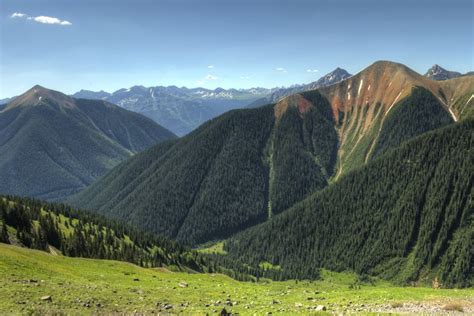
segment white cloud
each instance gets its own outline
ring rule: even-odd
[[[17,12],[16,12],[12,14],[11,17],[12,18],[22,18],[26,16],[26,14]]]
[[[203,85],[205,82],[201,80],[197,80],[196,83],[199,85]]]
[[[204,78],[207,80],[216,80],[219,78],[216,76],[214,76],[210,74],[209,74]]]
[[[314,69],[307,69],[306,72],[311,73],[315,73],[319,71],[320,70]]]
[[[278,71],[284,73],[288,72],[287,71],[286,69],[282,67],[279,67],[275,69]]]
[[[57,25],[68,26],[72,25],[72,23],[66,20],[61,20],[55,17],[43,16],[39,16],[33,17],[35,16],[30,16],[24,13],[23,13],[16,12],[11,15],[11,18],[25,18],[32,21],[43,24]]]
[[[37,16],[39,17],[34,17],[33,20],[39,23],[47,24],[51,24],[68,25],[73,25],[70,22],[65,20],[63,21],[59,19],[54,17],[42,16]]]
[[[216,67],[214,65],[210,65],[206,67],[209,69],[213,69]]]
[[[246,80],[250,79],[250,76],[240,76],[240,79]]]

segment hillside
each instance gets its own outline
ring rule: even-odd
[[[474,99],[468,99],[474,92],[474,76],[470,76],[443,81],[433,81],[424,77],[405,66],[400,64],[386,61],[379,61],[348,79],[331,86],[319,90],[321,94],[327,98],[331,104],[334,119],[338,124],[337,128],[339,137],[338,160],[336,178],[345,173],[367,162],[374,157],[374,149],[384,141],[383,134],[388,133],[394,139],[404,140],[421,133],[443,126],[448,123],[471,117]],[[398,129],[393,131],[388,128],[398,120],[402,125]]]
[[[350,173],[326,189],[313,195],[284,213],[263,224],[245,231],[231,238],[223,245],[229,260],[241,260],[255,266],[265,262],[279,267],[279,271],[268,271],[269,274],[278,274],[283,278],[306,279],[317,275],[319,267],[337,271],[351,270],[361,274],[377,275],[404,284],[429,284],[437,278],[443,287],[472,287],[474,283],[474,259],[472,247],[474,241],[473,192],[473,158],[471,149],[474,143],[474,120],[468,120],[418,137],[354,172]]]
[[[14,194],[53,200],[60,199],[77,192],[91,183],[105,172],[132,155],[160,142],[177,136],[150,120],[138,114],[127,111],[107,102],[72,98],[59,92],[36,86],[8,103],[0,113],[0,193],[5,194]]]
[[[103,91],[98,92],[82,90],[73,95],[75,97],[105,100],[118,105],[124,108],[144,115],[152,119],[159,124],[172,131],[179,136],[185,135],[196,128],[203,123],[229,110],[243,107],[259,98],[264,96],[273,91],[272,89],[257,88],[247,89],[224,89],[220,88],[214,89],[196,88],[190,89],[183,87],[170,86],[168,87],[160,86],[152,87],[134,86],[127,89],[120,89],[112,93],[108,93]]]
[[[254,313],[261,315],[271,312],[275,314],[314,313],[319,305],[334,313],[374,312],[397,313],[409,312],[428,313],[439,313],[454,306],[468,313],[474,311],[473,289],[452,290],[406,287],[402,288],[377,280],[361,281],[354,274],[324,272],[322,280],[312,282],[304,281],[271,282],[267,280],[258,283],[250,282],[240,282],[219,274],[195,274],[170,272],[164,269],[148,269],[117,261],[74,258],[50,255],[44,252],[0,244],[0,285],[2,292],[0,303],[0,313],[5,314],[152,314],[166,313],[210,315],[219,313],[225,308],[227,312],[243,314]]]
[[[61,254],[65,256],[104,259],[109,259],[125,261],[146,267],[169,267],[182,270],[203,271],[208,269],[204,266],[204,258],[198,254],[180,246],[174,242],[158,237],[92,213],[76,210],[61,204],[48,203],[37,200],[8,196],[0,196],[0,242],[45,251],[54,255]]]
[[[458,84],[431,81],[402,65],[388,62],[378,62],[356,75],[332,86],[286,97],[276,104],[258,108],[231,111],[203,125],[195,131],[173,143],[159,145],[125,162],[70,200],[75,205],[123,220],[130,221],[136,225],[191,245],[228,237],[236,232],[267,220],[336,180],[343,175],[366,164],[379,155],[418,135],[451,123],[465,116],[467,105],[461,100],[474,90],[474,77],[457,78]],[[439,97],[441,92],[450,103]]]
[[[320,98],[321,109],[315,108],[302,120],[297,111],[290,110],[276,124],[274,107],[269,106],[248,110],[233,111],[211,121],[180,140],[164,143],[142,153],[123,163],[69,201],[73,204],[87,209],[96,210],[105,215],[128,221],[138,226],[191,245],[218,238],[224,238],[244,228],[257,224],[282,211],[308,194],[326,186],[334,165],[337,141],[336,132],[326,134],[325,129],[332,127],[329,105]],[[320,143],[322,147],[314,149],[307,140]]]

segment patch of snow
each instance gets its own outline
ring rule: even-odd
[[[388,86],[389,88],[392,84],[392,83],[391,81]]]
[[[400,91],[393,103],[392,103],[386,113],[386,115],[388,114],[397,101],[401,95],[402,91]]]
[[[446,103],[439,97],[437,97],[442,104],[447,108],[452,117],[455,122],[459,121],[458,120],[454,113]]]
[[[348,85],[348,90],[352,89],[351,88],[351,84]]]
[[[370,91],[371,85],[369,83],[368,90],[369,91]]]
[[[466,105],[469,104],[470,101],[474,98],[474,94],[472,94],[468,101],[467,100]]]
[[[39,96],[38,101],[41,101],[42,100],[42,96]]]
[[[349,92],[348,91],[347,96],[348,100],[352,99],[351,98],[351,96]]]
[[[358,95],[359,95],[363,85],[363,79],[362,79],[359,86],[358,91]]]
[[[454,121],[457,122],[458,120],[455,115],[453,111],[448,107],[448,109]]]

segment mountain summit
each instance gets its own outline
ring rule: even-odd
[[[446,80],[459,77],[463,75],[459,72],[449,71],[436,64],[429,69],[425,75],[425,77],[426,77],[433,80]]]
[[[308,84],[298,85],[293,86],[288,88],[282,88],[277,90],[265,97],[257,100],[252,103],[247,107],[251,108],[258,107],[264,105],[277,102],[283,98],[292,94],[306,91],[324,87],[334,84],[352,76],[347,71],[341,68],[337,67],[336,69],[317,80]]]
[[[85,187],[106,171],[132,155],[162,141],[175,137],[175,135],[147,118],[104,101],[94,100],[76,99],[59,92],[36,85],[9,103],[0,112],[0,190],[3,194],[25,195],[46,199],[60,199]]]
[[[39,85],[36,85],[21,95],[15,98],[7,104],[5,110],[9,110],[18,107],[46,106],[46,105],[62,107],[71,109],[75,107],[74,99],[64,94],[57,91],[51,90],[43,87]]]
[[[338,82],[350,77],[351,75],[345,70],[341,68],[337,67],[335,70],[325,75],[319,79],[315,82],[313,82],[307,85],[305,85],[306,88],[313,89],[319,88],[331,85]]]

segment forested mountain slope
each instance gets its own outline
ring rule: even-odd
[[[373,274],[402,283],[419,281],[429,283],[437,277],[444,287],[458,286],[463,287],[472,286],[474,281],[474,258],[472,247],[474,243],[473,182],[474,159],[472,149],[474,145],[474,120],[467,120],[418,137],[385,155],[381,156],[362,168],[348,174],[326,189],[297,204],[289,210],[267,222],[238,234],[225,243],[224,248],[231,258],[242,260],[255,267],[265,261],[281,268],[279,272],[283,278],[309,278],[317,276],[317,268],[321,267],[338,271],[349,269],[361,274]]]
[[[125,162],[70,200],[75,205],[121,219],[188,244],[202,243],[217,238],[224,238],[244,228],[257,224],[282,211],[311,193],[327,186],[336,159],[337,135],[333,127],[329,104],[322,97],[314,96],[312,100],[321,106],[310,109],[302,118],[297,108],[292,108],[276,121],[273,105],[254,109],[232,111],[204,125],[189,135],[179,140],[161,144]]]
[[[77,192],[123,160],[153,145],[176,136],[151,120],[133,112],[127,111],[107,102],[72,98],[59,92],[36,86],[7,104],[0,114],[0,193],[22,195],[47,199],[60,199]]]
[[[0,242],[7,243],[54,253],[60,253],[66,256],[118,260],[125,261],[148,267],[173,266],[183,269],[191,269],[197,271],[205,271],[204,260],[201,255],[180,246],[176,243],[136,229],[92,213],[82,212],[61,204],[48,203],[32,199],[9,196],[0,196]]]
[[[433,129],[440,128],[461,118],[474,100],[459,101],[474,89],[474,78],[465,77],[455,86],[450,80],[441,82],[431,81],[402,65],[388,62],[377,62],[360,73],[333,86],[286,97],[276,104],[253,109],[231,111],[205,124],[187,136],[172,143],[160,145],[122,164],[72,199],[72,203],[86,209],[97,210],[106,215],[130,221],[139,226],[191,245],[228,237],[238,231],[266,220],[283,211],[352,170],[359,168],[379,155],[399,146],[402,142]]]

